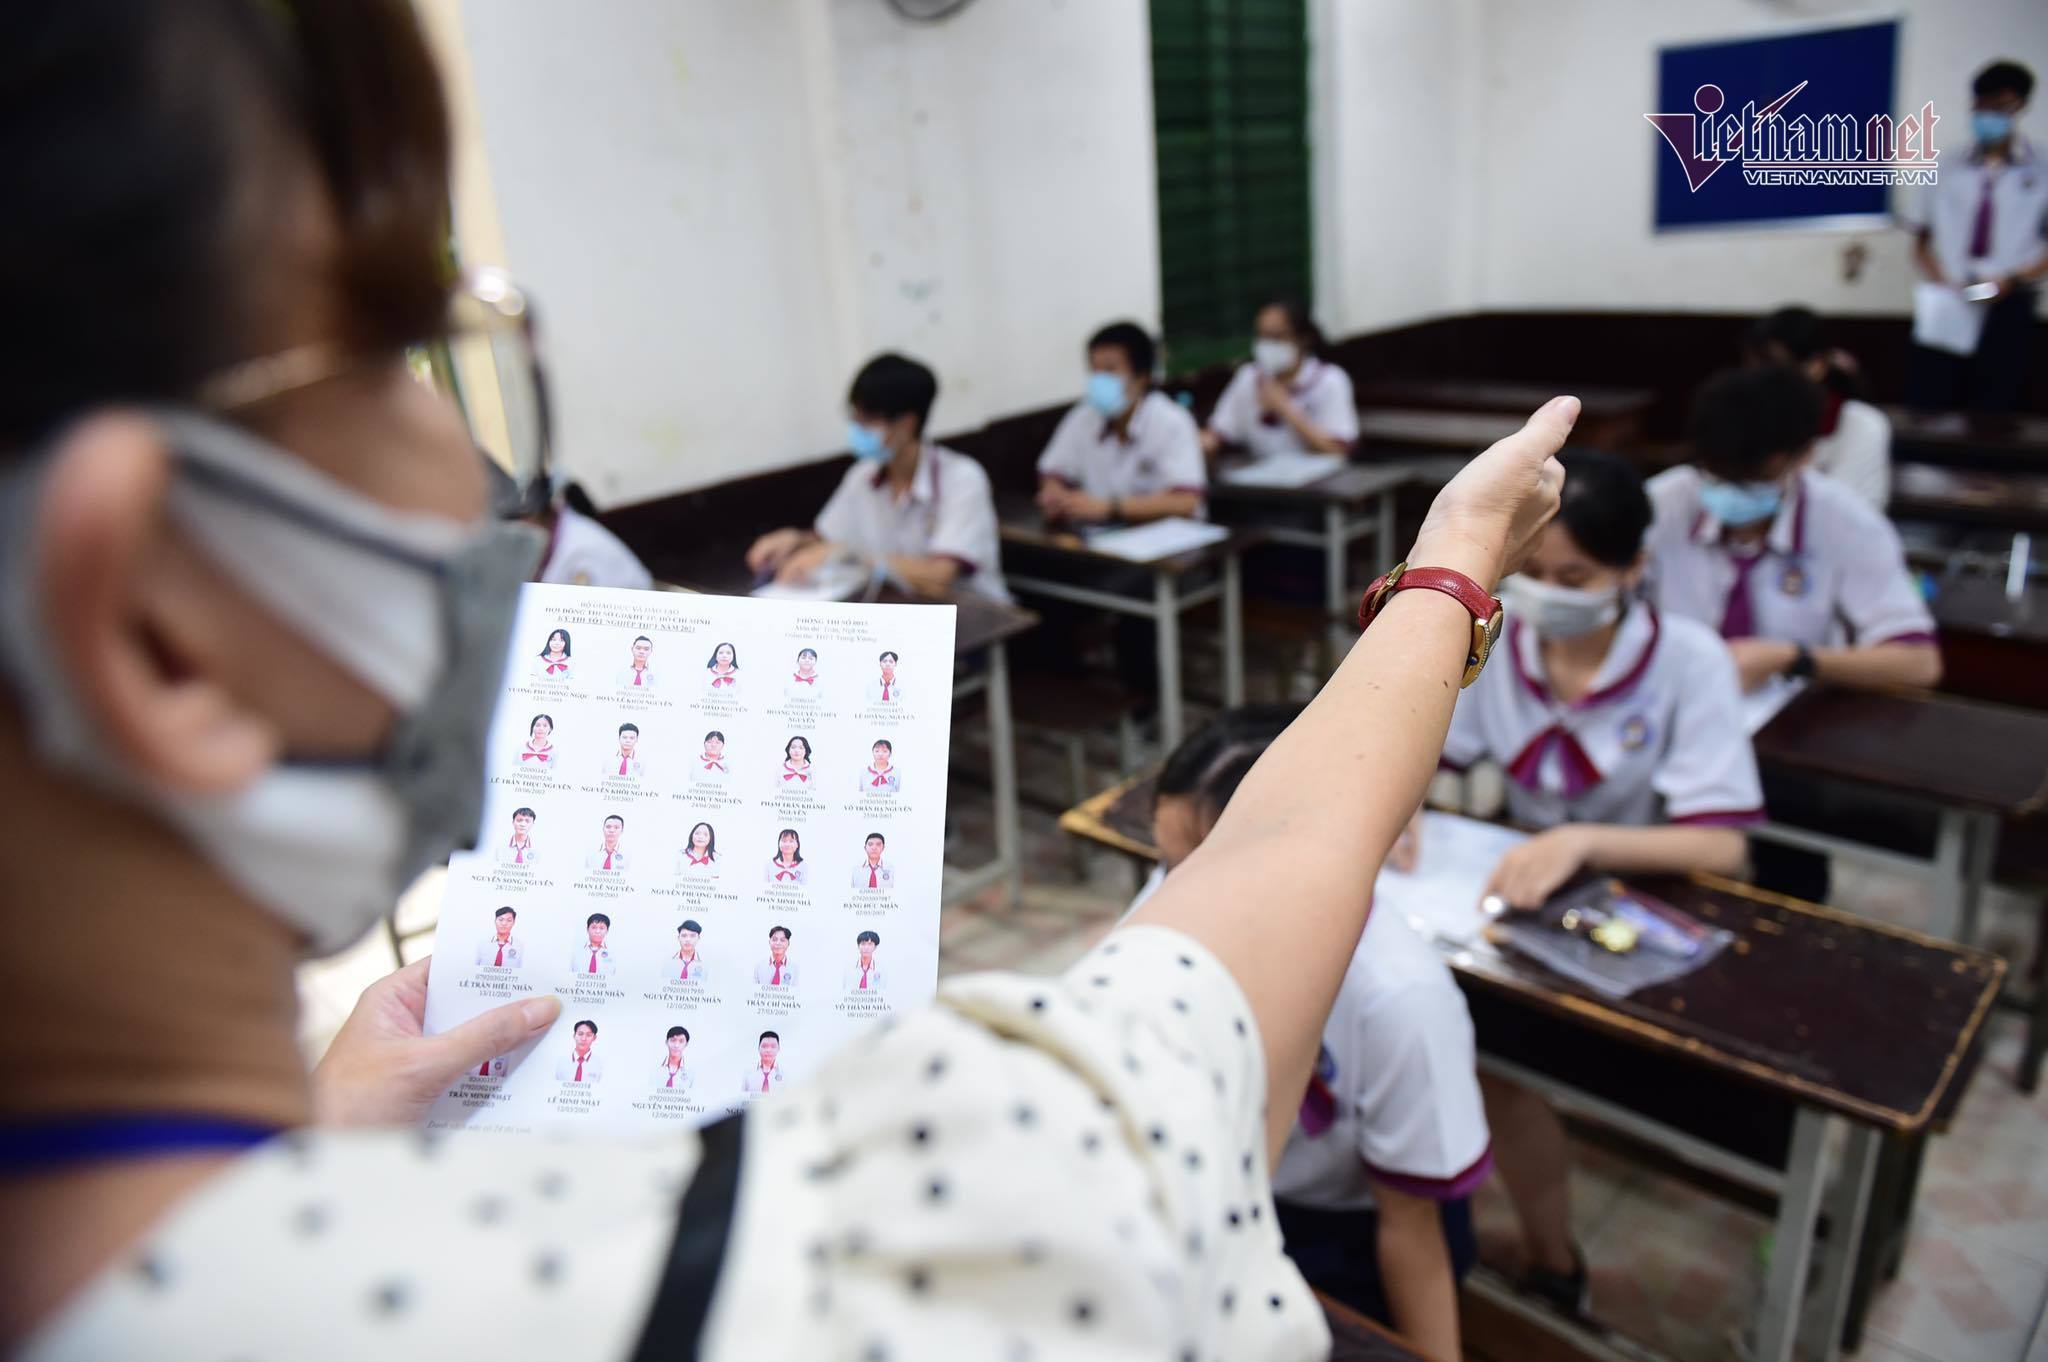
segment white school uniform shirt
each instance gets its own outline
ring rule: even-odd
[[[904,690],[901,670],[892,678],[886,682],[878,675],[866,685],[866,698],[870,704],[897,704],[904,700]]]
[[[601,1079],[603,1070],[601,1061],[593,1050],[581,1060],[582,1078],[577,1080],[578,1060],[573,1051],[556,1064],[555,1077],[558,1081],[590,1083]]]
[[[795,984],[797,976],[797,969],[794,963],[786,958],[780,966],[781,983],[772,983],[776,974],[776,966],[772,958],[759,963],[754,970],[754,981],[758,984],[774,987],[788,987]]]
[[[565,683],[573,678],[573,656],[567,656],[558,660],[552,660],[542,654],[534,658],[530,671],[538,679]]]
[[[715,759],[708,758],[701,752],[694,756],[691,771],[692,779],[699,783],[726,783],[730,778],[730,766],[723,756]]]
[[[771,883],[802,885],[806,878],[806,862],[799,862],[793,866],[785,866],[776,858],[771,858],[764,873],[764,879]]]
[[[587,942],[572,952],[570,959],[571,972],[580,975],[608,976],[614,972],[616,966],[609,947],[591,947]]]
[[[988,473],[973,458],[935,444],[925,443],[906,495],[899,499],[889,488],[885,465],[856,460],[814,521],[814,531],[825,541],[852,548],[876,564],[891,556],[948,558],[960,565],[959,586],[1005,602],[1011,599],[1001,571],[998,526]]]
[[[667,963],[664,978],[680,982],[699,983],[707,980],[708,970],[700,951],[697,956],[685,962],[679,952],[671,956]],[[687,964],[687,979],[683,978]]]
[[[781,1091],[785,1081],[785,1071],[779,1063],[771,1070],[762,1070],[757,1064],[749,1068],[740,1085],[743,1093],[756,1097]],[[767,1080],[764,1085],[764,1072]]]
[[[893,886],[893,870],[886,860],[872,865],[864,859],[853,871],[850,877],[851,886],[858,888],[885,888]]]
[[[1768,530],[1761,553],[1746,563],[1753,636],[1823,647],[1845,640],[1859,646],[1888,641],[1934,641],[1934,621],[1908,569],[1898,534],[1889,521],[1837,481],[1802,473]],[[1688,465],[1658,473],[1647,485],[1655,513],[1647,539],[1653,597],[1665,615],[1699,620],[1719,633],[1741,573],[1724,540],[1723,526],[1700,505],[1700,473]]]
[[[544,775],[552,774],[558,749],[551,743],[548,748],[541,750],[533,749],[529,742],[523,743],[514,766],[515,770]]]
[[[1443,959],[1394,912],[1371,913],[1323,1032],[1314,1078],[1273,1175],[1274,1195],[1280,1200],[1324,1210],[1360,1210],[1375,1205],[1374,1183],[1441,1202],[1468,1196],[1491,1168],[1490,1136],[1477,1079],[1474,1029],[1463,997]]]
[[[475,963],[480,966],[516,968],[522,963],[523,947],[515,934],[502,943],[502,961],[500,961],[501,944],[495,935],[484,940],[477,949]]]
[[[688,1091],[695,1083],[695,1071],[689,1069],[686,1064],[673,1070],[664,1061],[654,1070],[652,1086],[658,1089],[680,1091]]]
[[[720,871],[715,851],[708,853],[700,860],[691,849],[685,848],[678,856],[676,865],[678,875],[704,877],[716,877]]]
[[[784,684],[784,697],[791,701],[815,703],[822,700],[824,693],[823,677],[815,671],[808,679],[792,669]]]
[[[1835,480],[1882,513],[1890,497],[1892,426],[1888,417],[1876,406],[1854,399],[1844,399],[1835,410],[1833,428],[1818,436],[1812,447],[1810,468]]]
[[[586,869],[603,873],[623,873],[628,867],[628,857],[622,848],[607,854],[601,845],[597,850],[585,857]]]
[[[615,779],[641,779],[645,773],[643,764],[637,755],[637,748],[636,755],[625,756],[616,750],[605,762],[600,771],[600,776]]]
[[[1762,797],[1755,759],[1743,720],[1739,683],[1731,655],[1717,635],[1695,621],[1662,614],[1637,601],[1626,612],[1586,694],[1567,706],[1548,691],[1536,632],[1512,616],[1493,661],[1458,699],[1443,753],[1444,764],[1458,770],[1484,758],[1497,762],[1505,772],[1510,815],[1517,822],[1544,829],[1566,823],[1743,825],[1763,819]]]
[[[597,521],[563,505],[557,511],[546,560],[538,578],[539,582],[614,588],[652,589],[654,577],[631,550],[614,534]]]
[[[709,667],[705,668],[705,683],[708,691],[714,695],[730,695],[735,692],[739,681],[739,675],[737,667],[722,676]]]
[[[651,665],[645,668],[636,669],[629,665],[619,670],[616,677],[616,684],[623,689],[651,690],[656,688],[656,675]]]
[[[842,988],[848,992],[862,992],[862,970],[857,962],[844,971]],[[867,972],[866,992],[879,992],[885,987],[884,972],[880,964],[876,961]]]
[[[498,848],[495,858],[501,863],[519,866],[530,866],[536,863],[538,858],[537,850],[529,838],[523,847],[508,839],[508,843]]]
[[[789,793],[805,794],[811,792],[816,774],[815,762],[810,763],[800,770],[794,769],[786,758],[778,767],[777,778],[772,788]]]
[[[1911,226],[1928,229],[1933,254],[1952,284],[1974,277],[1997,279],[2028,269],[2048,255],[2048,167],[2033,144],[2015,134],[2010,161],[1991,166],[1973,149],[1969,156],[1943,163],[1937,184],[1924,189],[1903,216]],[[1976,253],[1976,229],[1988,187],[1992,210],[1986,251]]]
[[[1065,415],[1037,464],[1038,474],[1063,482],[1095,498],[1123,500],[1174,491],[1205,492],[1207,477],[1198,428],[1192,416],[1175,401],[1154,389],[1141,400],[1122,438],[1115,433],[1112,423],[1083,400]]]
[[[878,772],[870,765],[865,767],[858,780],[858,792],[862,794],[892,795],[899,794],[901,789],[900,769],[893,765],[885,772]]]
[[[1247,362],[1238,367],[1210,415],[1209,428],[1230,444],[1241,446],[1257,459],[1288,453],[1310,452],[1295,429],[1283,417],[1262,411],[1257,397],[1261,372],[1255,363]],[[1292,400],[1314,426],[1331,437],[1354,444],[1358,435],[1358,415],[1349,374],[1339,367],[1311,357],[1304,359],[1288,388]]]

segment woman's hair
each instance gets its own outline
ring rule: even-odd
[[[449,130],[436,70],[408,0],[65,0],[12,12],[0,54],[0,162],[11,188],[0,216],[0,310],[22,343],[0,369],[0,451],[21,451],[82,410],[110,402],[186,402],[209,376],[270,346],[261,318],[300,205],[299,178],[309,173],[339,227],[329,291],[337,304],[335,333],[318,339],[377,356],[439,331],[446,313]]]
[[[700,828],[704,829],[707,834],[705,853],[708,859],[716,860],[715,841],[715,829],[707,822],[700,821],[691,827],[688,837],[687,842],[690,847],[694,847],[695,832]]]
[[[717,662],[717,654],[720,649],[730,649],[732,653],[732,667],[735,672],[738,668],[736,646],[729,643],[720,643],[714,646],[713,652],[709,657],[706,664],[707,670],[715,666]]]
[[[1325,345],[1323,333],[1313,319],[1305,302],[1296,297],[1283,296],[1269,299],[1260,306],[1259,312],[1271,308],[1281,311],[1291,331],[1301,341],[1304,355],[1321,355]]]
[[[796,840],[797,845],[792,854],[792,864],[802,863],[803,857],[801,851],[801,839],[800,834],[795,828],[784,828],[777,834],[776,859],[780,858],[780,842],[783,837],[789,837]]]
[[[807,738],[802,735],[793,735],[785,744],[785,759],[789,758],[791,754],[790,750],[796,743],[802,743],[804,747],[804,756],[807,761],[811,759],[813,752],[812,746]]]
[[[572,656],[571,639],[570,633],[565,629],[553,629],[549,632],[547,640],[539,654],[543,658],[547,657],[554,638],[558,635],[563,639],[563,657]]]
[[[713,729],[707,732],[704,736],[703,742],[707,743],[713,739],[716,739],[723,744],[726,740],[725,736],[721,731]]]
[[[1155,798],[1175,797],[1193,800],[1206,822],[1214,822],[1248,772],[1274,739],[1302,712],[1300,706],[1287,704],[1254,704],[1228,709],[1183,740],[1169,756],[1155,784]]]
[[[1641,555],[1644,538],[1652,520],[1652,508],[1641,477],[1625,458],[1604,450],[1574,447],[1561,452],[1560,461],[1566,474],[1558,520],[1589,558],[1607,567],[1621,569],[1633,566]]]
[[[545,713],[535,714],[529,725],[529,737],[533,736],[538,724],[544,720],[548,722],[552,733],[554,722],[551,716]]]

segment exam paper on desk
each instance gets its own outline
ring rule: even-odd
[[[1230,532],[1227,527],[1180,517],[1171,517],[1136,526],[1092,531],[1084,539],[1091,550],[1139,562],[1150,562],[1204,547],[1227,538]]]
[[[1319,482],[1342,469],[1346,462],[1342,456],[1291,452],[1261,458],[1247,464],[1230,468],[1222,474],[1221,481],[1229,484],[1246,486],[1300,488]]]
[[[1502,854],[1528,837],[1515,830],[1457,815],[1432,810],[1424,813],[1417,869],[1406,873],[1383,867],[1375,883],[1373,912],[1398,912],[1423,937],[1463,946],[1476,939],[1491,920],[1479,905],[1485,886]]]

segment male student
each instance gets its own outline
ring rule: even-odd
[[[674,1025],[667,1030],[665,1038],[666,1053],[654,1072],[653,1084],[658,1090],[672,1092],[687,1092],[694,1083],[696,1075],[685,1068],[685,1052],[690,1042],[690,1032],[682,1025]]]
[[[885,986],[882,968],[874,959],[880,940],[878,932],[864,929],[856,937],[857,960],[844,971],[843,987],[847,992],[880,992]]]
[[[789,928],[778,924],[769,931],[770,957],[754,968],[754,979],[757,984],[772,987],[785,987],[794,985],[797,979],[796,967],[787,959],[792,934]]]
[[[475,963],[480,966],[515,969],[520,966],[523,952],[521,944],[514,938],[513,931],[517,916],[516,910],[508,905],[497,910],[494,920],[495,934],[477,947]]]
[[[636,724],[627,721],[619,726],[617,732],[617,750],[605,762],[600,774],[605,778],[637,780],[644,776],[644,766],[637,752],[640,730]]]
[[[610,975],[615,970],[615,963],[606,943],[611,922],[607,914],[599,912],[590,914],[586,921],[587,942],[574,950],[570,958],[570,969],[577,975],[596,977]]]
[[[512,813],[513,831],[508,843],[497,850],[496,858],[500,863],[517,866],[530,866],[537,861],[537,853],[531,837],[531,830],[537,818],[535,811],[529,807],[519,807]]]
[[[1135,323],[1118,322],[1100,329],[1087,343],[1089,375],[1085,396],[1064,417],[1039,460],[1038,507],[1049,520],[1074,524],[1137,523],[1175,516],[1201,516],[1207,479],[1199,429],[1190,413],[1151,386],[1156,351],[1151,337]]]
[[[1914,211],[1915,261],[1927,282],[1953,289],[1988,285],[1991,298],[1966,304],[1982,314],[1975,345],[1962,353],[1916,343],[1907,396],[1913,405],[2007,411],[2019,405],[2035,343],[2037,284],[2048,272],[2048,166],[2016,127],[2035,83],[2031,71],[2016,62],[2001,60],[1982,68],[1972,84],[1972,149],[1966,159],[1943,155],[1938,182],[1925,191]],[[1928,303],[1916,295],[1916,321]]]
[[[685,919],[679,925],[677,932],[678,949],[665,965],[665,976],[686,983],[702,983],[706,981],[707,968],[701,957],[699,946],[702,930],[701,923],[694,919]]]
[[[882,861],[887,839],[879,832],[870,832],[864,842],[865,858],[854,869],[850,877],[852,888],[878,890],[893,888],[893,869]]]
[[[1648,483],[1655,516],[1647,542],[1657,605],[1671,614],[1701,620],[1728,641],[1744,690],[1755,691],[1780,676],[1846,686],[1934,686],[1942,673],[1930,614],[1905,564],[1899,537],[1888,520],[1839,483],[1803,469],[1819,422],[1820,392],[1803,374],[1782,366],[1723,372],[1701,386],[1691,416],[1692,464],[1666,470]]]
[[[937,393],[937,379],[925,364],[887,352],[870,361],[856,376],[849,395],[848,446],[855,460],[809,530],[787,527],[760,537],[747,552],[747,565],[755,574],[772,572],[782,582],[804,582],[833,557],[851,553],[922,595],[939,595],[957,586],[1005,601],[1010,597],[1001,575],[996,514],[988,476],[976,460],[927,441],[924,428]]]
[[[787,1073],[778,1067],[780,1040],[777,1032],[769,1030],[761,1032],[757,1045],[758,1063],[747,1070],[741,1081],[741,1091],[751,1097],[767,1094],[782,1087]]]
[[[586,869],[598,873],[623,873],[627,868],[627,856],[622,847],[623,817],[612,813],[603,819],[601,845],[586,857]]]
[[[878,656],[878,676],[866,686],[866,698],[870,704],[899,704],[904,700],[903,689],[898,670],[900,658],[894,650],[884,650]]]
[[[558,1062],[555,1069],[555,1077],[558,1081],[582,1084],[596,1081],[602,1078],[602,1063],[592,1050],[598,1033],[597,1024],[591,1020],[579,1020],[573,1028],[574,1042],[571,1054]]]
[[[631,646],[631,660],[629,665],[619,671],[615,680],[620,688],[644,691],[654,689],[655,679],[651,669],[651,652],[654,642],[648,637],[643,635],[635,638]]]

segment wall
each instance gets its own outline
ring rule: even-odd
[[[1942,116],[1935,139],[1945,161],[1968,151],[1968,80],[1987,60],[2011,55],[2048,77],[2048,12],[2039,0],[1894,0],[1881,10],[1829,0],[1774,4],[1756,0],[1690,0],[1682,5],[1623,0],[1483,0],[1483,136],[1462,171],[1474,188],[1476,304],[1485,309],[1549,309],[1759,311],[1796,299],[1828,312],[1898,314],[1908,311],[1911,274],[1908,240],[1902,231],[1746,230],[1656,235],[1650,225],[1654,157],[1667,155],[1642,117],[1655,103],[1655,52],[1666,43],[1710,40],[1894,14],[1903,15],[1898,91],[1903,107],[1931,99]],[[1866,246],[1869,256],[1859,281],[1843,278],[1843,251],[1851,243]],[[2038,91],[2030,121],[2036,142],[2048,144],[2048,100]]]
[[[561,461],[605,503],[649,498],[815,457],[841,446],[843,392],[858,362],[880,348],[902,348],[939,368],[942,392],[935,428],[959,428],[1077,393],[1086,332],[1117,315],[1155,323],[1159,307],[1146,0],[982,0],[943,25],[909,26],[877,0],[753,0],[730,4],[471,0],[461,18],[508,266],[539,300],[558,394]]]

